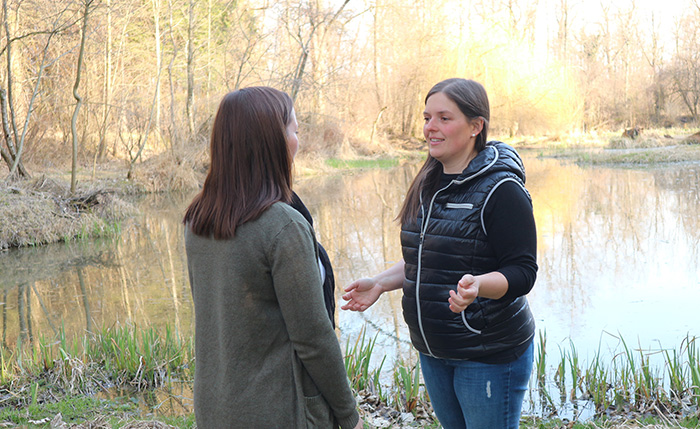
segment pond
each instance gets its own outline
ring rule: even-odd
[[[529,299],[541,335],[546,335],[548,352],[556,363],[559,350],[575,348],[581,360],[591,359],[598,350],[618,351],[622,340],[630,347],[651,350],[678,348],[685,338],[700,335],[700,216],[700,164],[685,164],[645,169],[584,167],[564,161],[537,157],[535,153],[523,152],[538,230],[538,279]],[[167,325],[188,336],[193,332],[193,311],[187,276],[181,215],[193,195],[151,195],[135,201],[140,213],[134,221],[123,225],[118,239],[83,241],[0,252],[0,299],[2,346],[7,347],[41,337],[50,338],[62,328],[70,335],[117,324],[162,327]],[[389,169],[349,172],[297,179],[296,189],[313,214],[318,237],[333,261],[337,282],[338,307],[342,306],[341,288],[356,278],[373,275],[400,260],[399,227],[395,221],[404,193],[419,166],[408,164]],[[376,358],[386,356],[385,368],[391,368],[394,361],[415,359],[401,312],[401,292],[385,294],[377,304],[364,313],[337,312],[338,328],[342,347],[365,330],[368,338],[376,338]]]

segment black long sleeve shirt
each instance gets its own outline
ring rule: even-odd
[[[494,252],[499,262],[498,272],[502,273],[508,281],[508,290],[502,299],[512,299],[529,293],[535,283],[538,266],[536,262],[537,250],[537,240],[536,229],[532,207],[529,199],[519,184],[509,181],[500,185],[494,192],[484,209],[484,222],[488,236],[488,241]],[[443,174],[441,180],[441,187],[446,186],[451,180],[455,179],[460,175]]]

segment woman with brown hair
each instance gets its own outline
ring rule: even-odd
[[[361,428],[362,424],[344,367],[341,351],[325,307],[314,230],[301,214],[292,207],[292,163],[298,147],[297,124],[291,98],[286,94],[270,87],[250,87],[231,92],[223,98],[214,121],[211,137],[211,165],[202,190],[192,201],[184,217],[189,276],[195,311],[195,344],[196,362],[194,394],[196,420],[199,428],[250,427],[330,428],[338,425],[343,428]]]
[[[532,367],[535,324],[526,297],[536,279],[536,231],[530,195],[525,188],[525,170],[519,155],[512,147],[500,142],[487,140],[490,111],[487,94],[482,85],[472,80],[454,78],[438,82],[425,97],[424,134],[428,148],[427,159],[408,190],[400,213],[403,260],[374,277],[357,280],[346,288],[344,309],[363,312],[385,292],[403,288],[402,307],[413,345],[419,351],[421,368],[431,403],[442,426],[447,429],[517,429]]]

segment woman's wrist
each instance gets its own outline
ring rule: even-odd
[[[378,274],[370,279],[371,283],[376,287],[379,288],[380,294],[398,289],[402,287],[404,279],[404,266],[403,259],[386,270]]]
[[[386,291],[383,284],[383,279],[380,274],[371,279],[371,283],[372,282],[374,286],[372,287],[378,290],[380,295]]]
[[[396,274],[392,274],[379,277],[373,279],[376,287],[379,287],[381,293],[392,291],[398,289],[402,286],[403,282],[403,277],[399,278]]]

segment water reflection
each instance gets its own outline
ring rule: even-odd
[[[538,230],[538,281],[529,298],[540,330],[546,331],[549,353],[557,354],[557,346],[568,349],[570,339],[583,361],[600,348],[615,349],[620,334],[629,345],[649,349],[678,347],[687,335],[699,335],[700,313],[695,308],[700,298],[700,166],[692,164],[646,170],[599,168],[585,168],[555,160],[525,156],[529,189],[532,194]],[[51,337],[61,325],[69,335],[116,324],[163,327],[166,323],[187,336],[193,332],[192,306],[186,270],[181,214],[193,195],[148,196],[137,202],[142,212],[134,222],[124,226],[119,239],[69,243],[0,252],[0,282],[3,347],[14,346],[41,337]],[[296,189],[313,214],[318,235],[334,263],[339,290],[357,277],[374,275],[400,259],[399,227],[395,220],[405,192],[418,167],[410,164],[392,169],[298,179]],[[337,315],[341,341],[354,340],[365,327],[370,337],[377,335],[377,359],[387,356],[386,369],[397,359],[413,358],[400,307],[400,292],[387,294],[366,313],[341,312]]]
[[[547,330],[548,338],[561,342],[572,338],[580,351],[592,350],[601,339],[603,332],[620,335],[629,343],[645,348],[656,347],[677,347],[687,334],[696,335],[700,320],[693,303],[700,295],[698,289],[699,275],[697,214],[699,209],[697,175],[700,170],[697,165],[685,165],[655,170],[583,169],[572,166],[560,166],[559,180],[542,180],[541,163],[532,163],[530,187],[533,195],[539,231],[539,256],[540,270],[537,285],[531,296],[534,313],[541,319],[540,328]]]
[[[117,389],[115,388],[103,390],[97,394],[98,397],[110,400],[121,398],[128,398],[138,404],[139,411],[142,416],[163,415],[174,416],[191,415],[194,411],[193,392],[191,383],[170,382],[164,387],[159,389],[140,391],[136,389]]]
[[[136,202],[144,211],[137,219],[125,226],[118,239],[71,242],[33,248],[14,249],[0,253],[0,279],[3,346],[12,346],[40,336],[52,339],[58,328],[63,328],[68,336],[117,324],[132,324],[138,326],[171,326],[186,334],[192,333],[192,310],[182,238],[183,231],[179,221],[181,208],[191,196],[171,197],[167,199],[152,197]]]

